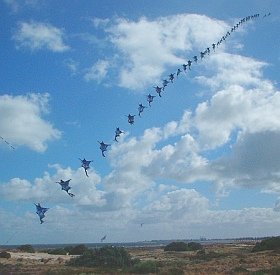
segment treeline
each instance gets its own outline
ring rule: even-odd
[[[270,250],[280,251],[280,238],[279,236],[277,237],[273,237],[267,238],[263,240],[260,242],[256,243],[253,249],[252,248],[252,252],[257,252],[261,251]]]

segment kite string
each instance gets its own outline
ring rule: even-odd
[[[9,142],[4,138],[1,136],[0,137],[3,141],[4,142],[12,149],[15,150],[15,147]]]

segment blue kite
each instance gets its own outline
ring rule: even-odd
[[[43,218],[45,217],[45,213],[50,209],[48,208],[41,207],[40,203],[36,204],[34,202],[35,207],[36,205],[36,211],[37,209],[36,213],[39,217],[40,218],[40,222],[41,224],[44,223]]]
[[[139,104],[138,111],[140,112],[138,114],[141,118],[141,113],[143,112],[146,107],[147,106],[143,106],[142,104]]]
[[[85,171],[86,176],[88,177],[88,175],[87,170],[91,167],[89,166],[92,161],[88,161],[84,158],[83,160],[79,158],[82,163],[81,167],[83,167]]]
[[[161,98],[161,93],[163,90],[163,88],[158,86],[157,86],[155,87],[154,87],[156,91],[159,95]]]
[[[125,133],[118,128],[120,127],[117,127],[115,131],[115,136],[114,140],[117,142],[118,142],[117,137],[121,137],[119,136],[123,133]]]
[[[154,96],[150,94],[148,95],[147,96],[147,100],[149,104],[150,108],[151,106],[151,102],[153,102],[153,99],[157,96]]]
[[[132,125],[133,123],[134,125],[134,119],[135,115],[130,115],[130,114],[126,117],[128,117],[128,123]]]
[[[167,85],[168,85],[169,81],[165,79],[165,81],[164,79],[162,83],[163,85],[163,89],[162,87],[163,91]]]
[[[105,144],[103,141],[101,142],[98,141],[100,145],[100,149],[102,153],[102,156],[105,157],[104,152],[107,151],[107,148],[112,145],[108,144]]]
[[[107,236],[106,235],[101,238],[101,242],[103,242],[106,238]]]
[[[69,186],[69,184],[71,180],[70,178],[69,180],[65,180],[67,181],[60,180],[60,182],[55,182],[58,183],[61,185],[62,190],[66,191],[69,196],[73,197],[76,196],[68,191],[72,188]]]

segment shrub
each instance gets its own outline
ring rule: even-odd
[[[105,246],[99,249],[87,249],[81,257],[74,258],[69,261],[69,265],[74,266],[96,267],[100,266],[105,267],[114,267],[119,268],[124,267],[128,267],[132,266],[133,262],[128,252],[123,248],[107,246]]]
[[[155,262],[153,261],[142,261],[144,262],[140,262],[134,265],[130,270],[132,273],[143,274],[152,273],[156,273],[158,272],[158,268]]]
[[[187,243],[181,242],[173,242],[165,246],[164,251],[186,251],[188,250],[188,246]]]
[[[172,267],[174,268],[170,268],[168,271],[168,275],[183,275],[184,274],[184,270],[180,268],[176,267]]]
[[[248,273],[250,272],[245,268],[241,266],[239,266],[234,268],[230,271],[234,274],[241,273],[243,273],[241,274]]]
[[[11,254],[5,251],[1,252],[0,253],[0,258],[4,258],[8,259],[11,258]]]
[[[68,252],[63,248],[56,248],[58,249],[54,249],[48,250],[48,252],[46,253],[53,255],[66,255]]]
[[[267,250],[280,250],[280,237],[273,237],[265,239],[260,242],[256,243],[256,244],[252,250],[252,252],[255,252]]]
[[[199,243],[194,242],[190,242],[189,244],[188,242],[188,247],[191,251],[195,251],[203,249],[203,246]]]
[[[67,254],[67,252],[71,255],[81,255],[85,253],[88,249],[84,244],[81,244],[74,247],[70,246],[69,247],[65,247],[64,249],[66,252]]]
[[[26,245],[22,245],[18,247],[19,250],[23,252],[34,253],[35,253],[35,249],[30,245],[28,244],[24,244]]]
[[[201,244],[193,242],[188,243],[182,242],[173,242],[164,247],[164,251],[194,251],[202,249],[204,247]]]

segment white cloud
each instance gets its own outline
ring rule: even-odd
[[[30,7],[35,8],[33,7],[38,7],[39,2],[42,2],[42,0],[4,0],[5,3],[10,6],[11,10],[15,13],[17,12],[24,7]]]
[[[53,26],[50,24],[32,21],[28,23],[24,22],[19,23],[18,31],[14,34],[13,38],[17,43],[18,47],[28,48],[34,50],[47,49],[54,52],[63,52],[69,50],[70,47],[64,43],[63,39],[64,39],[65,35],[63,30]]]
[[[42,115],[48,111],[48,106],[49,94],[29,94],[25,96],[18,96],[4,95],[0,96],[0,125],[1,135],[12,144],[16,146],[26,146],[38,152],[44,152],[47,148],[47,142],[61,137],[61,132],[53,127],[50,123],[43,119]]]
[[[136,90],[146,87],[159,81],[163,73],[166,73],[167,68],[173,66],[180,66],[187,61],[186,55],[190,55],[189,58],[210,46],[219,39],[230,28],[227,24],[221,21],[215,20],[205,16],[193,14],[182,14],[171,16],[158,18],[154,20],[149,20],[143,17],[137,21],[133,21],[122,18],[109,22],[108,19],[103,20],[95,18],[93,21],[96,28],[103,27],[105,32],[109,37],[107,40],[111,42],[117,52],[113,54],[114,58],[118,61],[119,86],[131,89]]]
[[[55,173],[51,175],[46,171],[42,178],[37,178],[32,182],[24,179],[14,178],[8,182],[0,185],[0,192],[2,197],[8,200],[21,201],[31,201],[35,202],[37,201],[49,203],[73,203],[73,199],[68,196],[65,191],[62,191],[60,186],[56,181],[71,179],[70,186],[72,187],[71,192],[75,194],[75,203],[79,205],[86,205],[90,204],[97,207],[102,206],[105,202],[103,198],[103,192],[96,189],[96,187],[100,182],[100,177],[92,168],[88,171],[89,177],[86,177],[82,167],[74,171],[69,167],[63,169],[59,164],[49,166],[55,169]]]
[[[79,70],[79,63],[75,61],[72,59],[68,59],[64,61],[65,66],[69,69],[72,75],[77,75]]]
[[[106,19],[99,18],[95,17],[97,18],[93,18],[92,21],[95,28],[107,26],[109,24],[110,20],[111,19],[105,18]]]
[[[87,70],[87,72],[84,76],[85,80],[88,81],[94,80],[98,82],[99,83],[106,77],[109,66],[110,66],[109,61],[105,60],[98,60],[91,68]]]
[[[236,85],[240,85],[244,88],[260,87],[269,84],[262,77],[262,71],[263,67],[267,64],[248,57],[240,56],[242,55],[231,54],[223,52],[218,52],[213,55],[211,55],[205,60],[204,64],[207,69],[207,76],[201,76],[197,77],[201,84],[209,86],[214,90],[224,89],[231,86]]]

